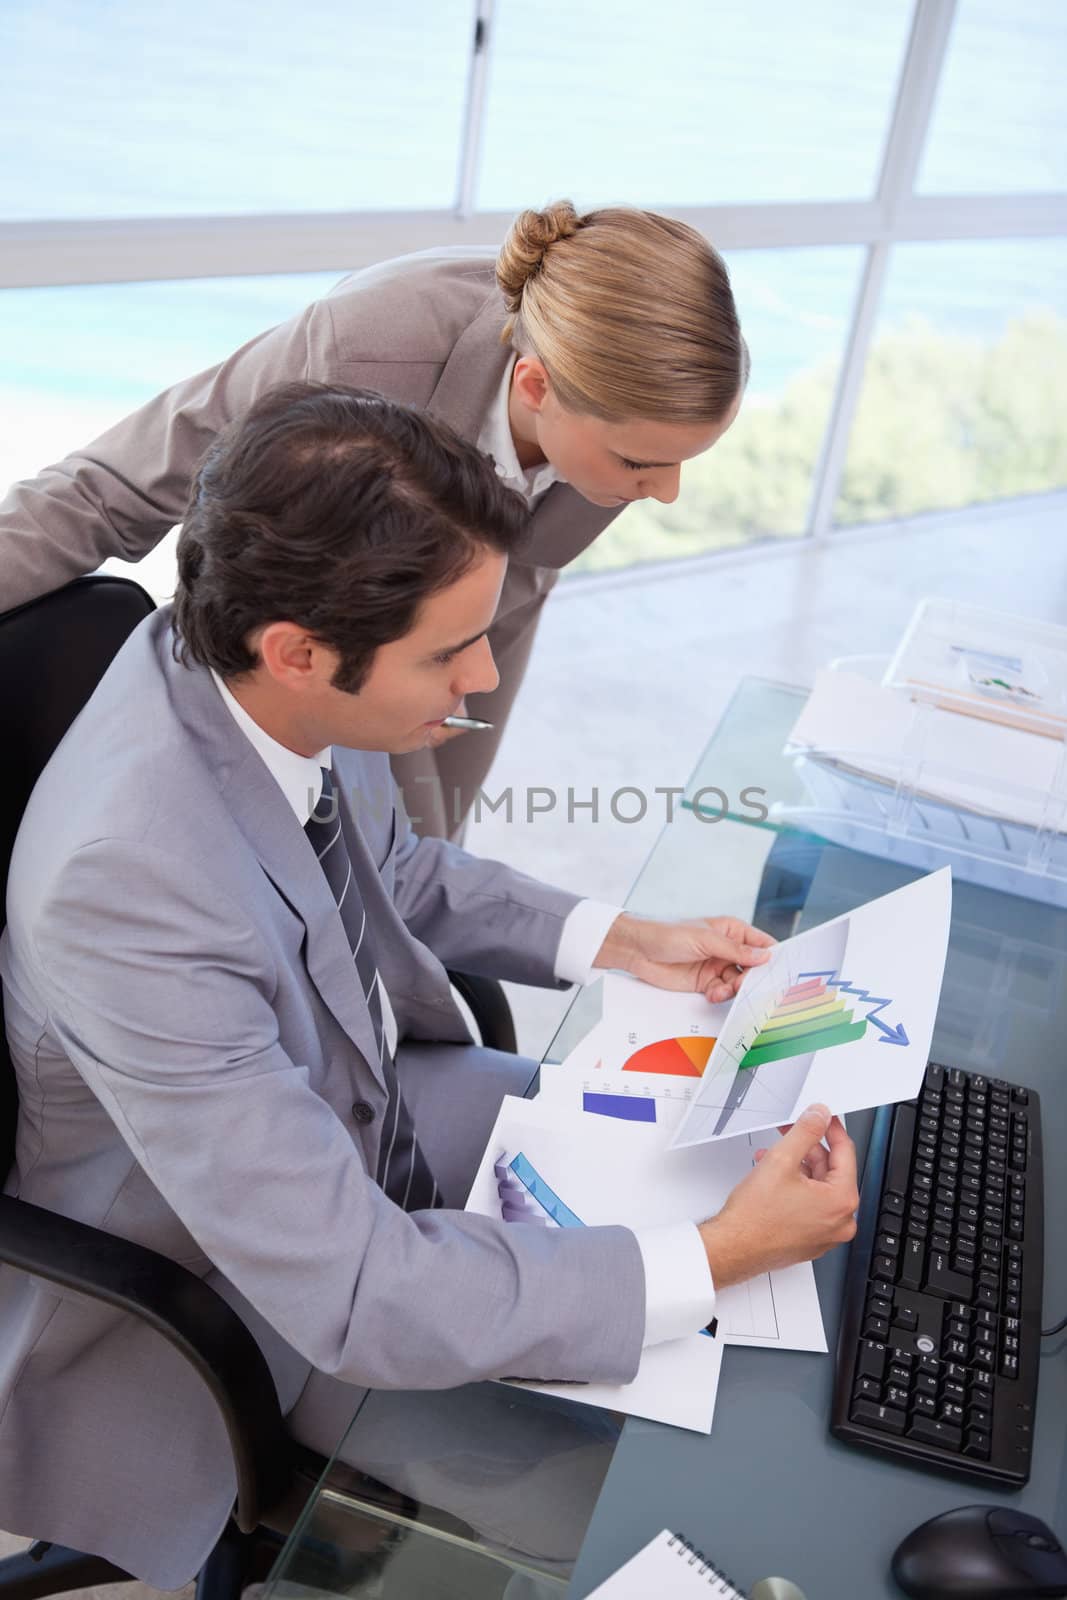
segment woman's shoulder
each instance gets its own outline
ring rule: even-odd
[[[339,351],[358,349],[362,359],[429,360],[446,358],[462,330],[479,314],[490,296],[499,296],[494,273],[496,250],[464,246],[432,249],[381,262],[352,273],[335,286],[327,298]],[[502,325],[506,313],[500,296]]]

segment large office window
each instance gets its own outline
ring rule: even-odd
[[[846,524],[896,517],[1054,489],[1067,480],[1067,240],[1025,240],[902,244],[894,251],[854,424],[836,514]]]
[[[669,211],[700,227],[727,256],[754,365],[741,415],[725,439],[685,471],[678,503],[629,509],[570,571],[669,559],[1067,485],[1067,420],[1055,372],[1064,350],[1067,207],[1067,8],[1044,0],[887,0],[861,7],[848,0],[660,0],[437,0],[392,9],[364,0],[189,0],[179,8],[121,0],[9,0],[4,9],[6,90],[0,109],[3,147],[32,155],[0,166],[0,394],[8,421],[0,443],[0,482],[54,460],[175,379],[209,364],[296,309],[346,270],[413,249],[499,242],[514,211],[567,195],[581,207],[624,201]]]
[[[0,434],[0,484],[27,476],[91,440],[161,390],[220,361],[245,342],[289,317],[338,281],[340,273],[8,290],[0,294],[0,407],[6,420]]]
[[[363,0],[182,0],[181,4],[148,4],[137,0],[3,0],[4,93],[0,105],[0,147],[32,150],[32,160],[0,162],[0,215],[10,218],[120,217],[448,206],[454,194],[470,39],[470,0],[437,0],[412,6],[382,6]]]
[[[478,204],[486,209],[515,208],[565,193],[584,206],[616,199],[661,206],[817,200],[867,196],[873,191],[911,13],[911,0],[880,0],[859,18],[853,0],[720,0],[713,4],[682,0],[615,0],[609,9],[599,0],[499,0]]]
[[[1055,0],[1013,0],[1009,7],[1000,0],[960,0],[951,43],[916,186],[921,193],[991,194],[1026,191],[1046,193],[1067,188],[1067,7]]]

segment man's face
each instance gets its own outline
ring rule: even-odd
[[[379,648],[362,688],[355,695],[336,688],[331,683],[338,657],[316,645],[320,658],[317,685],[305,695],[306,725],[315,750],[329,744],[401,754],[435,743],[444,717],[462,712],[467,694],[491,692],[500,681],[486,634],[496,612],[506,568],[506,557],[487,550],[463,578],[424,601],[412,630],[403,637]]]

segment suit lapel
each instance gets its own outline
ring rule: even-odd
[[[514,353],[510,346],[500,342],[507,315],[501,296],[494,288],[481,309],[457,339],[426,407],[427,413],[448,424],[465,438],[475,442]]]
[[[331,890],[307,838],[282,791],[230,715],[205,668],[188,668],[169,661],[169,631],[163,659],[177,713],[201,748],[229,810],[273,886],[305,925],[304,957],[308,975],[326,1006],[367,1062],[368,1068],[385,1090],[372,1023],[355,969],[351,950]]]

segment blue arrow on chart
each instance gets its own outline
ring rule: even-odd
[[[882,1032],[883,1037],[880,1042],[898,1045],[907,1045],[910,1041],[903,1024],[891,1026],[882,1020],[877,1013],[893,1003],[891,998],[881,998],[872,996],[869,991],[837,976],[837,968],[828,970],[803,972],[798,975],[798,981],[814,978],[824,979],[828,986],[837,987],[841,993],[852,995],[861,1003],[872,1007],[866,1019]]]

